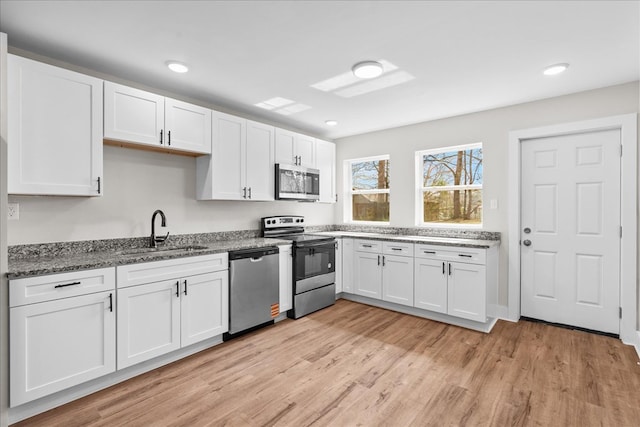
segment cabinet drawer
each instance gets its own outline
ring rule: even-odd
[[[394,242],[383,242],[383,253],[386,255],[394,255],[407,256],[414,257],[414,243]]]
[[[486,260],[486,249],[447,246],[431,245],[421,245],[419,244],[415,246],[415,256],[418,258],[424,258],[437,259],[447,261],[453,261],[477,264],[485,264]]]
[[[9,284],[10,307],[55,300],[75,296],[115,289],[115,267],[101,269],[87,270],[33,277],[11,280]]]
[[[187,276],[207,273],[224,270],[228,270],[228,254],[226,253],[180,258],[160,261],[127,265],[117,267],[117,287],[121,288],[160,281],[181,278]]]
[[[382,241],[367,240],[363,240],[357,239],[354,240],[355,246],[355,250],[361,252],[382,253]]]

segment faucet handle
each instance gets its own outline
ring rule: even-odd
[[[167,234],[165,236],[161,237],[154,237],[155,242],[161,243],[166,241],[169,236],[170,233],[168,231]]]

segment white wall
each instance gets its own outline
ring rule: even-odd
[[[146,236],[150,234],[151,213],[160,208],[166,213],[168,230],[173,234],[198,233],[235,230],[258,229],[261,216],[281,214],[297,214],[306,216],[308,225],[324,225],[333,223],[333,205],[284,201],[268,202],[214,201],[196,201],[195,196],[195,158],[172,154],[158,153],[118,147],[104,146],[104,196],[91,198],[81,197],[9,196],[9,201],[20,203],[20,220],[8,222],[8,245],[31,243]]]
[[[499,304],[507,305],[508,203],[507,170],[508,135],[510,131],[547,125],[636,112],[640,109],[640,103],[638,82],[626,84],[492,110],[401,127],[337,140],[337,184],[339,189],[343,188],[343,164],[346,159],[386,154],[390,154],[390,225],[398,227],[415,227],[414,208],[414,153],[418,150],[479,142],[483,142],[484,176],[484,230],[502,232],[502,241],[500,253]],[[335,223],[343,223],[343,197],[339,197],[335,213]],[[489,209],[490,199],[498,199],[498,210]]]

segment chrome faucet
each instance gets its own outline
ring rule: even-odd
[[[169,235],[169,231],[164,237],[157,237],[155,233],[155,220],[158,213],[161,217],[161,226],[166,228],[166,218],[164,213],[160,210],[156,210],[152,215],[151,224],[151,248],[157,248],[157,243],[162,243],[166,241]]]

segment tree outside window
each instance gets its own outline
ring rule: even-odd
[[[419,215],[419,221],[424,225],[439,224],[464,224],[477,225],[482,224],[482,186],[483,178],[482,145],[478,144],[469,145],[442,149],[421,151],[416,153],[418,169]]]
[[[351,210],[346,215],[348,221],[383,222],[389,222],[389,156],[380,156],[363,159],[346,160],[347,169],[350,180],[348,188],[350,202],[346,207]]]

